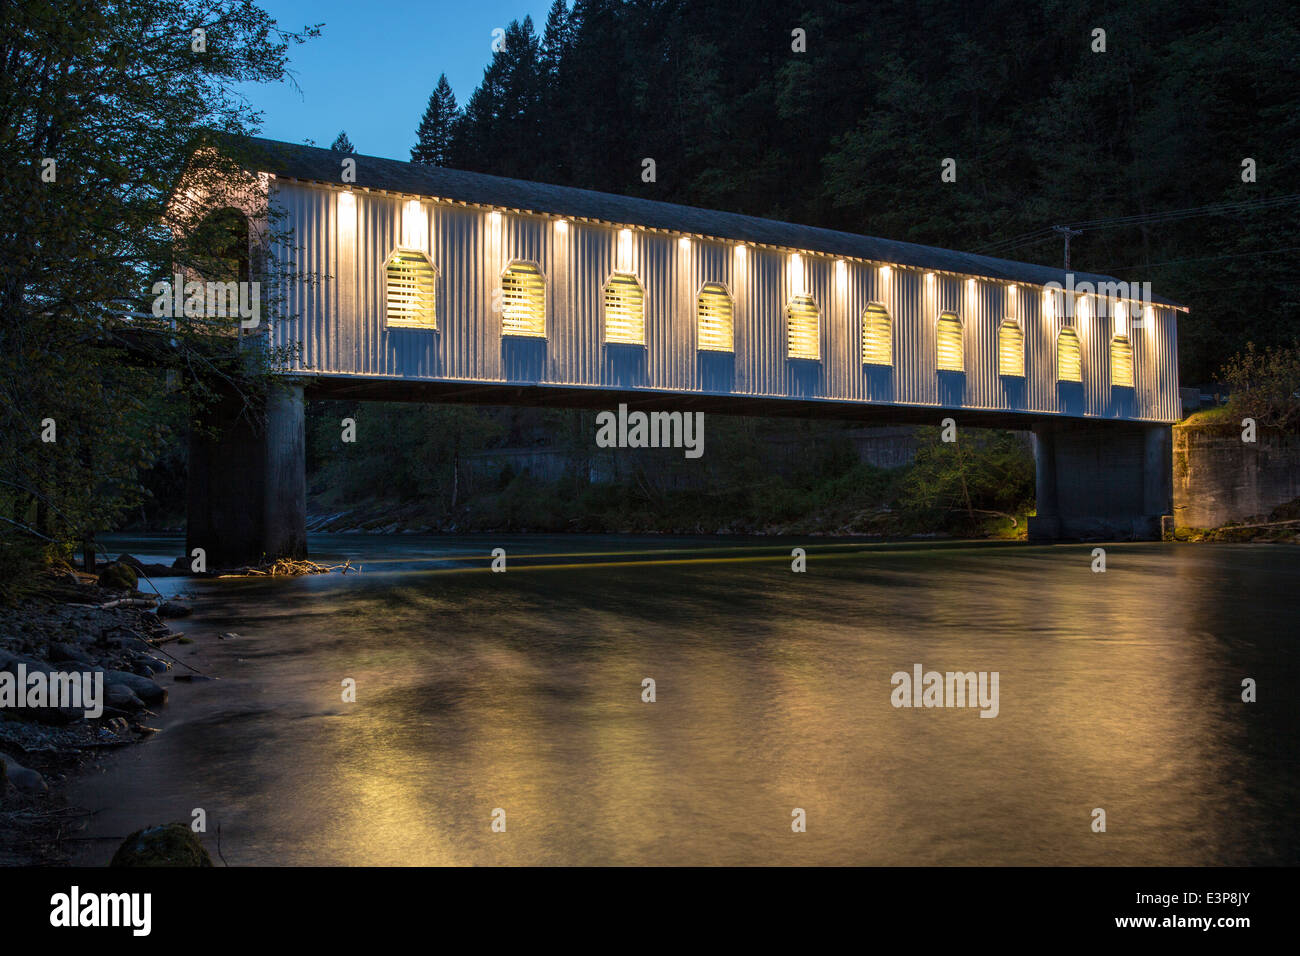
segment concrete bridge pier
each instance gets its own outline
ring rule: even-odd
[[[190,433],[186,549],[192,560],[194,548],[203,548],[207,569],[257,564],[264,560],[306,557],[305,409],[302,384],[278,384],[261,410],[248,408],[243,397],[226,385],[219,389],[219,397],[192,426]]]
[[[1170,425],[1058,419],[1037,422],[1033,428],[1036,475],[1037,516],[1029,518],[1029,540],[1039,542],[1062,540],[1159,540],[1162,535],[1162,519],[1172,512],[1172,430]]]

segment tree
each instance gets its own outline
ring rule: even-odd
[[[417,143],[411,150],[412,163],[445,167],[449,165],[451,142],[458,110],[454,94],[444,73],[440,75],[437,85],[431,94],[425,111],[417,129]]]
[[[513,21],[506,27],[503,45],[493,55],[479,87],[475,89],[457,123],[454,139],[454,163],[460,168],[522,178],[536,178],[538,171],[538,151],[541,144],[541,101],[540,44],[529,16],[522,21]]]
[[[1294,432],[1300,431],[1300,340],[1289,345],[1259,349],[1251,342],[1225,365],[1219,375],[1232,388],[1229,404],[1233,420],[1239,422],[1245,417],[1253,418],[1259,425]]]
[[[356,151],[345,131],[341,130],[331,145],[330,150],[346,154],[352,154]]]
[[[199,228],[205,219],[191,199],[202,196],[207,207],[239,207],[270,230],[273,217],[258,201],[235,145],[253,129],[255,115],[240,92],[242,84],[285,80],[288,47],[318,33],[316,26],[288,32],[255,4],[238,0],[79,0],[58,6],[35,0],[7,3],[0,30],[0,190],[0,417],[0,563],[13,567],[38,545],[57,552],[108,525],[143,494],[139,477],[169,438],[164,370],[192,371],[243,362],[233,337],[217,338],[180,316],[164,336],[141,334],[159,297],[154,283],[177,270],[196,275],[228,260],[232,234],[225,228]],[[265,230],[247,238],[246,246],[272,238]]]

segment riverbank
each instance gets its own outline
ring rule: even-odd
[[[87,811],[68,805],[64,786],[99,756],[145,739],[154,732],[151,724],[176,683],[199,678],[179,658],[187,639],[164,619],[188,614],[188,606],[176,598],[174,586],[170,596],[110,584],[141,585],[115,563],[97,575],[66,570],[44,572],[21,604],[0,607],[0,785],[0,865],[46,865],[68,862],[67,839],[86,824]],[[86,697],[61,698],[54,689],[72,679]]]

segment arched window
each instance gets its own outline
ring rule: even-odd
[[[437,329],[436,303],[436,288],[437,272],[428,256],[419,250],[398,249],[391,254],[386,264],[386,308],[387,324],[392,326]]]
[[[819,309],[814,299],[807,295],[793,295],[787,307],[787,353],[789,358],[820,360]]]
[[[936,330],[937,367],[938,371],[955,371],[959,372],[964,370],[963,333],[960,319],[953,312],[943,312],[938,319]]]
[[[605,342],[612,343],[644,345],[644,292],[636,276],[631,273],[613,273],[604,288],[605,328]]]
[[[1015,319],[1007,318],[1000,324],[998,333],[999,355],[999,374],[1004,376],[1021,377],[1025,376],[1024,353],[1024,335]]]
[[[733,328],[733,302],[725,286],[719,283],[709,282],[702,286],[697,297],[698,348],[702,350],[729,352],[734,351]]]
[[[1082,382],[1080,339],[1074,329],[1068,327],[1063,329],[1058,336],[1057,359],[1059,381],[1076,382]]]
[[[1134,387],[1133,351],[1131,343],[1127,336],[1117,334],[1112,338],[1110,347],[1111,380],[1113,386]]]
[[[545,279],[537,265],[531,262],[515,260],[509,265],[502,275],[501,281],[502,301],[502,334],[507,335],[545,338],[546,334],[546,317],[545,306],[546,290]]]
[[[892,322],[888,312],[882,305],[871,302],[863,313],[862,340],[862,362],[866,364],[892,366]]]

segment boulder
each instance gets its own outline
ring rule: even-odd
[[[136,831],[126,838],[112,858],[110,867],[212,867],[211,857],[195,834],[183,823],[175,822]]]
[[[131,712],[144,709],[145,704],[130,688],[120,683],[113,683],[106,686],[105,691],[105,702],[108,706],[118,710]]]
[[[138,582],[138,576],[136,570],[129,565],[117,562],[105,566],[99,573],[99,583],[101,587],[114,590],[134,590]]]
[[[146,677],[165,672],[169,669],[169,665],[164,661],[152,656],[145,655],[136,660],[136,672]]]
[[[48,791],[48,787],[41,774],[33,770],[24,767],[5,755],[0,754],[0,777],[6,779],[16,787],[19,791],[30,794],[41,794]]]
[[[50,659],[56,662],[72,662],[84,664],[93,664],[93,658],[82,649],[67,643],[54,641],[49,644]]]
[[[179,618],[188,616],[192,613],[192,609],[187,604],[174,600],[168,600],[158,607],[157,613],[160,618]]]
[[[167,691],[150,678],[124,671],[106,670],[104,674],[105,685],[120,684],[128,688],[146,704],[150,705],[164,703],[167,696]]]

